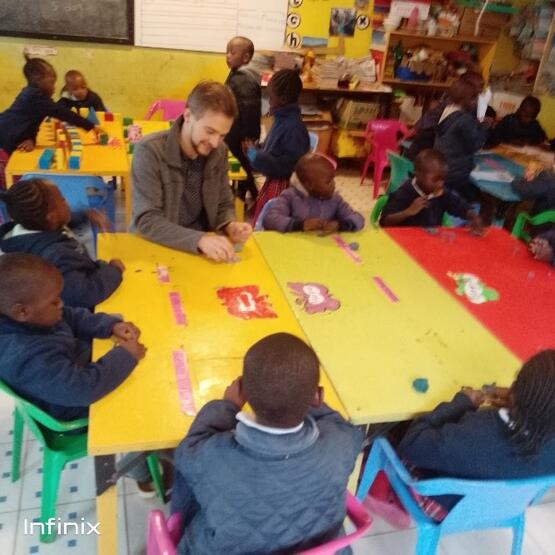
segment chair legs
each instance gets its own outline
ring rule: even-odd
[[[383,171],[387,166],[387,162],[377,161],[375,163],[373,181],[374,179],[373,188],[373,197],[374,199],[378,197],[380,187],[383,173]]]
[[[440,536],[439,531],[435,527],[427,526],[419,526],[417,529],[417,542],[415,551],[416,555],[435,555]]]
[[[363,169],[361,174],[361,178],[360,185],[363,185],[364,181],[367,176],[368,171],[371,161],[372,163],[373,158],[371,152],[367,157],[364,163]]]
[[[24,422],[22,417],[17,408],[14,411],[13,431],[12,454],[11,481],[14,482],[18,480],[20,476],[20,470],[21,452],[23,441],[23,432]]]
[[[151,454],[147,456],[146,460],[152,479],[155,490],[161,501],[165,503],[165,490],[158,462],[158,458],[155,454]]]
[[[48,526],[49,519],[55,522],[57,498],[60,480],[62,471],[66,461],[65,457],[61,457],[57,452],[50,451],[45,446],[44,450],[43,467],[42,494],[40,523],[46,524],[40,537],[41,542],[48,543],[54,541],[56,536],[55,530]]]
[[[513,525],[513,534],[512,555],[521,555],[523,544],[525,528],[525,516],[524,514],[519,518],[517,519]]]

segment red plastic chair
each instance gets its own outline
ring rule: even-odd
[[[149,513],[148,520],[147,555],[176,555],[176,546],[180,538],[181,515],[177,513],[172,514],[167,522],[162,511],[154,510]],[[333,555],[339,550],[351,544],[366,533],[373,521],[362,504],[347,491],[346,500],[347,515],[355,526],[355,531],[347,535],[338,538],[320,546],[303,551],[298,555]]]
[[[377,198],[384,168],[389,166],[387,151],[399,152],[399,144],[409,132],[405,124],[397,120],[372,120],[368,122],[365,133],[366,138],[371,140],[371,148],[364,164],[361,176],[361,186],[366,178],[370,163],[374,163],[374,168],[373,179],[374,183],[373,192],[373,198]]]
[[[159,99],[151,104],[144,118],[146,120],[150,120],[157,111],[162,111],[162,119],[166,121],[175,120],[183,113],[187,103],[183,100]]]

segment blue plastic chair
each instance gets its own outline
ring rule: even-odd
[[[266,203],[261,210],[256,222],[254,229],[254,231],[264,231],[263,221],[265,216],[267,213],[270,207],[277,199],[278,198],[274,198],[266,202]]]
[[[513,528],[512,555],[519,555],[522,551],[525,523],[525,511],[527,507],[536,502],[555,484],[555,476],[550,476],[513,480],[469,480],[449,478],[440,478],[418,481],[413,478],[400,461],[395,451],[386,439],[380,438],[374,442],[357,493],[358,500],[364,500],[379,471],[384,471],[392,487],[405,509],[416,523],[417,535],[416,555],[430,555],[435,553],[439,541],[442,536],[468,531],[492,528]],[[411,495],[411,489],[423,496],[452,495],[459,495],[463,498],[453,507],[442,522],[436,522],[425,514]]]

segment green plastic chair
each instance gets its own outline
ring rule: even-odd
[[[0,380],[0,390],[14,399],[15,405],[13,431],[13,439],[11,477],[12,482],[18,481],[20,474],[21,450],[23,442],[23,430],[25,422],[43,449],[43,461],[41,505],[40,522],[45,523],[51,518],[55,518],[58,490],[62,471],[67,463],[87,456],[87,434],[88,418],[84,418],[67,422],[58,421],[28,401],[17,395],[13,390]],[[156,455],[152,454],[147,457],[147,463],[154,483],[155,489],[160,498],[164,500],[164,492]],[[53,532],[41,534],[40,541],[46,543],[54,541],[57,535]],[[83,433],[67,433],[82,429]]]
[[[388,150],[387,152],[390,168],[390,179],[386,191],[386,193],[390,194],[397,190],[402,183],[408,178],[410,173],[414,171],[414,165],[412,161],[392,151]]]
[[[532,217],[528,213],[524,212],[519,213],[512,230],[512,234],[513,236],[522,240],[527,243],[531,240],[531,236],[526,230],[526,225],[529,221],[529,225],[535,226],[550,223],[555,223],[555,210],[549,210],[540,213]]]

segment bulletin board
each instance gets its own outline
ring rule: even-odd
[[[340,36],[344,36],[345,50],[345,55],[353,57],[365,56],[369,53],[371,34],[371,17],[373,5],[373,0],[289,0],[285,45],[290,48],[318,48],[326,46],[330,48],[337,46]]]

